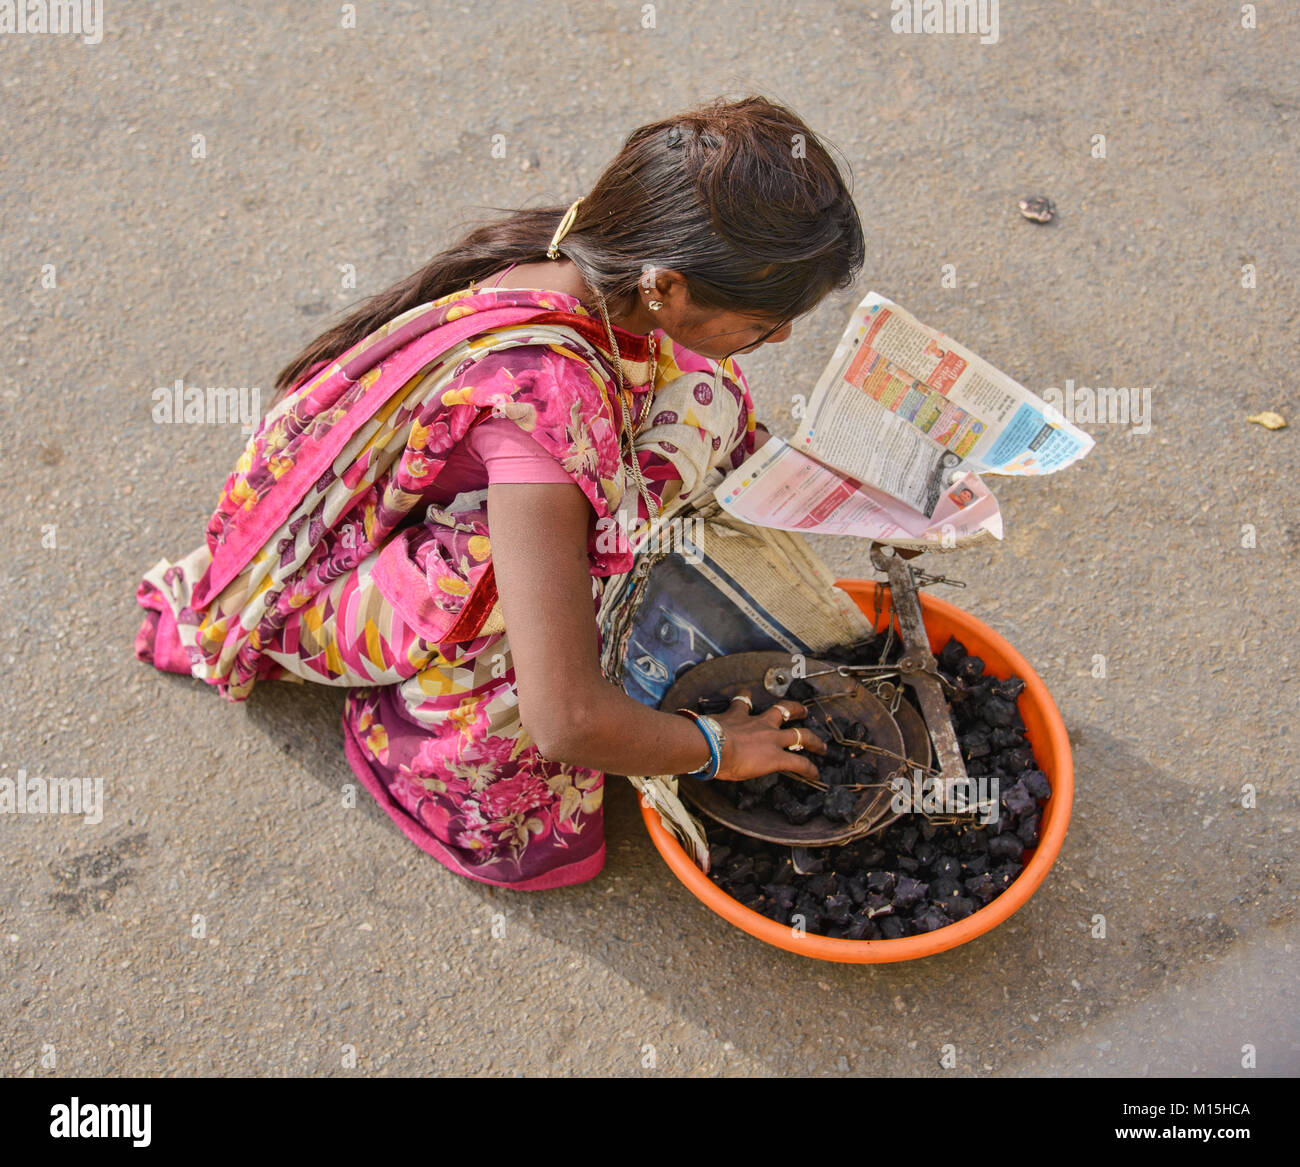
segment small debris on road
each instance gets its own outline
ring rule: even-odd
[[[1053,219],[1055,211],[1054,203],[1045,196],[1030,196],[1019,200],[1018,205],[1021,214],[1026,218],[1036,222],[1047,223]]]

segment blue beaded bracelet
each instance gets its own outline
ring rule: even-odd
[[[714,779],[720,769],[722,746],[725,741],[725,734],[721,727],[714,719],[683,708],[678,713],[692,719],[705,737],[710,753],[710,761],[698,770],[684,776],[706,781]]]

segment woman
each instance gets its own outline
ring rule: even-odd
[[[590,880],[603,866],[603,775],[690,773],[737,781],[783,768],[816,774],[804,750],[825,750],[806,730],[781,728],[806,710],[792,699],[756,716],[742,698],[718,719],[690,719],[640,705],[602,677],[595,609],[604,580],[633,566],[625,531],[673,499],[690,500],[711,470],[734,468],[761,442],[747,387],[731,356],[788,339],[794,319],[852,281],[864,258],[861,222],[838,170],[813,133],[790,111],[757,97],[719,102],[635,130],[588,194],[567,208],[521,211],[475,230],[412,276],[364,304],[299,355],[277,378],[278,398],[229,477],[203,546],[176,564],[162,561],[143,580],[137,597],[148,613],[135,647],[142,660],[210,682],[229,700],[244,700],[259,679],[299,679],[346,686],[345,750],[356,775],[412,841],[454,871],[485,883],[531,890]]]

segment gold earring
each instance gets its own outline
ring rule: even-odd
[[[647,305],[651,311],[658,311],[663,306],[661,301],[655,300],[650,300]]]

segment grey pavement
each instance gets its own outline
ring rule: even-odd
[[[594,3],[358,3],[358,28],[340,28],[339,4],[107,4],[102,44],[70,36],[0,35],[0,325],[6,472],[0,480],[0,653],[3,663],[0,775],[103,778],[107,811],[98,826],[58,815],[0,815],[0,1070],[9,1075],[1270,1075],[1300,1070],[1296,993],[1297,552],[1297,133],[1300,129],[1300,11],[1291,3],[1259,3],[1257,29],[1242,29],[1238,4],[1003,0],[998,37],[893,34],[888,3],[659,3]],[[268,387],[281,364],[350,302],[406,275],[487,209],[577,198],[634,127],[706,97],[756,90],[789,104],[851,163],[869,251],[858,289],[823,303],[786,342],[741,360],[765,420],[790,434],[792,395],[809,391],[860,294],[879,290],[1031,386],[1151,386],[1150,428],[1102,421],[1092,456],[1056,478],[997,483],[1008,526],[1003,545],[941,560],[969,586],[947,594],[1020,648],[1049,686],[1070,729],[1077,772],[1076,809],[1059,862],[1025,908],[984,938],[924,961],[873,967],[823,964],[769,948],[715,917],[676,882],[648,840],[630,787],[610,783],[605,871],[591,883],[549,893],[508,893],[456,878],[410,844],[368,798],[345,810],[339,691],[268,683],[244,706],[134,660],[135,586],[145,568],[194,548],[243,440],[236,425],[155,425],[151,391],[172,384]],[[843,575],[870,575],[861,544],[822,540],[817,547]],[[1058,218],[1040,227],[1015,210],[1026,193],[1053,197]],[[1265,409],[1292,423],[1273,432],[1245,420]]]

